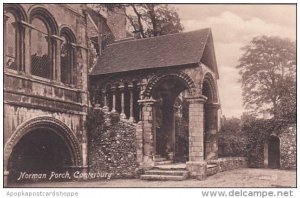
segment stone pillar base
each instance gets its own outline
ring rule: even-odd
[[[144,156],[143,159],[143,163],[142,164],[144,165],[141,165],[145,168],[150,168],[154,167],[155,163],[152,157],[148,156]]]
[[[125,120],[127,119],[125,113],[121,113],[120,115],[120,119]]]
[[[204,180],[206,179],[206,175],[207,163],[206,161],[190,161],[186,163],[186,167],[189,172],[189,174],[191,178],[194,178],[198,180]]]
[[[4,171],[3,176],[4,177],[3,184],[4,187],[7,187],[8,183],[8,179],[9,171]]]
[[[87,166],[83,166],[82,169],[82,173],[87,174],[88,172],[89,167]],[[84,177],[83,176],[82,180],[87,180],[90,178]]]

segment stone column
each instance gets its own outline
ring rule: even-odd
[[[139,97],[138,101],[139,100],[145,99],[143,97],[144,90],[145,92],[146,86],[148,84],[140,82],[136,85],[138,86]],[[142,120],[142,116],[141,105],[139,104],[139,118],[140,122]]]
[[[207,125],[205,128],[205,135],[204,137],[205,141],[204,145],[205,149],[204,148],[205,152],[204,155],[206,160],[218,159],[218,114],[219,104],[217,103],[210,103],[205,105],[205,113],[208,114],[204,117],[208,120],[205,120],[205,124]]]
[[[3,180],[3,186],[6,187],[7,187],[8,181],[9,171],[8,170],[4,170],[3,175],[4,179]]]
[[[120,118],[122,119],[126,119],[125,108],[125,104],[124,97],[125,87],[124,85],[120,85],[119,88],[121,92],[121,111]]]
[[[88,139],[87,130],[85,126],[83,124],[82,129],[83,129],[82,138],[82,145],[81,143],[82,151],[82,171],[83,173],[87,173],[88,171]],[[86,121],[86,116],[85,114],[82,118],[82,123],[85,123]],[[82,179],[86,180],[89,179],[85,177]]]
[[[204,144],[204,102],[208,99],[204,96],[200,95],[201,96],[186,98],[189,103],[189,162],[187,162],[187,168],[189,171],[191,176],[201,180],[205,179],[206,175],[206,163],[204,160],[204,152],[203,154],[204,147],[203,142]]]
[[[135,120],[133,114],[133,107],[134,103],[133,98],[133,85],[128,85],[128,89],[130,93],[130,112],[129,121],[131,122],[135,122]]]
[[[114,113],[116,112],[116,88],[114,85],[112,88],[111,86],[111,91],[113,95],[112,104],[112,108],[111,112]]]
[[[25,70],[24,59],[24,55],[26,48],[25,50],[24,42],[23,38],[24,40],[25,29],[23,25],[22,21],[19,21],[14,24],[13,24],[16,30],[17,34],[16,33],[17,37],[16,43],[17,41],[16,52],[16,57],[17,69],[18,71],[23,73]]]
[[[77,45],[74,43],[70,43],[71,53],[71,60],[72,58],[71,65],[71,69],[70,67],[71,72],[70,79],[70,83],[76,87],[77,87],[77,82],[76,78],[77,74],[77,66],[76,68],[77,58],[76,56],[77,52]]]
[[[154,159],[156,147],[155,142],[156,129],[156,125],[155,120],[156,120],[155,115],[155,107],[154,107],[156,100],[152,99],[144,99],[138,101],[142,107],[142,130],[137,130],[137,133],[143,133],[141,134],[137,134],[137,137],[142,137],[142,144],[143,144],[141,148],[137,146],[137,153],[139,153],[139,158],[141,154],[142,156],[142,163],[139,165],[145,167],[150,167],[154,166]],[[138,150],[140,148],[142,151]]]
[[[102,89],[102,94],[104,105],[103,103],[104,107],[103,105],[103,111],[106,113],[109,111],[107,93],[108,92],[104,89]]]
[[[61,82],[61,46],[63,42],[63,39],[55,35],[51,35],[50,38],[52,42],[53,42],[55,47],[54,48],[55,51],[53,52],[54,56],[53,67],[53,71],[52,69],[53,74],[52,76],[53,80],[55,80],[59,82]]]
[[[31,47],[30,38],[30,32],[34,27],[30,24],[27,23],[23,21],[21,21],[19,22],[20,28],[24,33],[24,45],[22,45],[26,48],[21,50],[24,54],[24,70],[25,74],[30,75],[31,75],[31,50],[30,45]]]

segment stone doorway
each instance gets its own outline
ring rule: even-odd
[[[185,103],[185,97],[187,88],[184,83],[177,79],[172,78],[168,78],[163,80],[157,85],[153,91],[153,97],[156,101],[155,110],[155,148],[156,158],[164,158],[172,162],[184,162],[188,161],[189,148],[188,137],[189,139],[188,126],[188,107]]]
[[[268,149],[268,167],[271,168],[276,169],[280,168],[280,139],[276,136],[272,136],[269,138]]]
[[[43,128],[38,128],[40,129],[35,129],[29,132],[22,137],[14,147],[8,161],[8,169],[9,173],[8,182],[16,182],[19,177],[21,172],[31,173],[44,174],[50,175],[51,171],[62,172],[68,170],[73,164],[72,154],[68,145],[62,137],[49,129]],[[22,179],[18,181],[22,183]]]

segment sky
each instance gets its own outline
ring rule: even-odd
[[[210,27],[212,30],[215,50],[219,73],[218,88],[221,105],[222,114],[228,117],[240,117],[244,111],[242,99],[242,92],[241,85],[238,81],[240,77],[235,66],[238,65],[238,60],[242,54],[240,48],[246,45],[251,41],[253,37],[262,35],[277,36],[284,38],[290,38],[293,42],[296,38],[296,5],[286,5],[279,4],[275,5],[251,5],[209,4],[184,5],[173,5],[177,10],[184,28],[184,32]]]

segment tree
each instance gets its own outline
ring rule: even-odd
[[[224,115],[221,119],[220,125],[220,129],[218,137],[219,152],[219,156],[225,157],[230,156],[245,156],[245,149],[247,144],[246,140],[247,136],[241,129],[242,129],[242,123],[240,119],[232,117],[233,118],[226,118]]]
[[[167,4],[97,4],[95,7],[99,9],[99,10],[104,9],[115,12],[115,13],[125,15],[130,24],[131,30],[135,33],[139,33],[142,38],[157,36],[182,32],[183,28],[182,24],[181,24],[179,16],[176,10],[172,7]]]
[[[244,52],[242,56],[239,60],[239,64],[237,67],[242,78],[241,78],[243,93],[243,101],[247,109],[251,109],[255,112],[268,112],[272,114],[275,119],[287,119],[295,121],[296,113],[296,48],[295,43],[287,39],[283,39],[276,37],[260,36],[262,37],[255,37],[250,44],[242,48]]]

